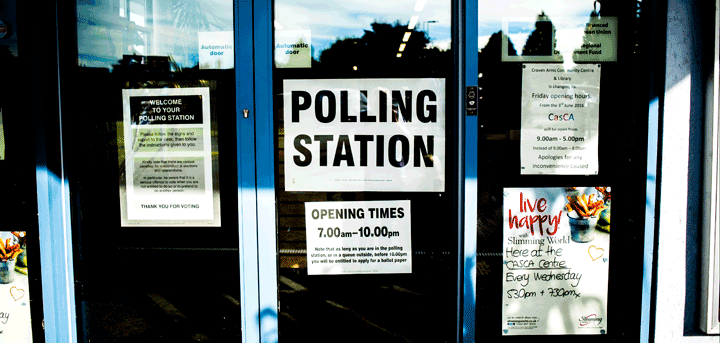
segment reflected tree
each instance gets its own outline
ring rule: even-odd
[[[178,29],[185,32],[197,32],[203,30],[208,30],[210,27],[209,21],[206,15],[206,11],[202,9],[198,2],[195,0],[176,0],[173,5],[172,10],[173,26]]]
[[[320,72],[330,73],[335,77],[387,77],[391,74],[395,77],[408,76],[431,76],[437,73],[444,73],[452,68],[451,54],[447,51],[441,51],[436,48],[426,48],[429,42],[424,32],[415,30],[408,31],[406,26],[397,22],[393,24],[373,22],[370,30],[366,30],[362,37],[341,39],[337,41],[321,53],[319,61],[312,68],[319,67]],[[407,32],[411,32],[402,52],[398,50]]]
[[[584,32],[582,45],[573,51],[573,61],[577,62],[581,61],[580,55],[584,54],[587,47],[591,47],[595,45],[600,37],[596,34],[592,33],[594,30],[585,29]],[[585,26],[585,28],[591,28],[595,24],[600,23],[598,11],[594,10],[590,13],[590,18],[588,22]]]
[[[535,29],[528,38],[528,39],[522,51],[522,56],[552,56],[554,50],[556,45],[556,41],[554,37],[555,28],[547,15],[543,12],[538,15],[535,25]]]
[[[518,63],[502,62],[503,50],[503,41],[507,40],[507,56],[518,56],[511,39],[503,31],[498,31],[491,36],[486,46],[482,48],[478,54],[478,70],[480,74],[478,80],[480,92],[479,108],[487,112],[485,116],[486,120],[485,127],[490,132],[505,132],[518,125],[519,116],[510,115],[520,109],[518,105],[516,109],[512,104],[519,104],[519,96],[520,92],[519,83],[520,71]]]

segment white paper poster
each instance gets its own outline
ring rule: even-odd
[[[275,30],[274,60],[276,68],[310,68],[312,63],[311,34],[311,30]]]
[[[218,31],[214,32],[198,32],[199,54],[199,69],[230,69],[234,68],[234,46],[233,31]]]
[[[598,175],[598,141],[600,90],[600,65],[594,64],[571,65],[557,64],[523,64],[521,124],[521,174]]]
[[[209,88],[166,88],[162,89],[123,89],[125,170],[126,176],[126,208],[128,220],[213,220],[214,214],[211,145]]]
[[[445,79],[335,79],[330,80],[284,80],[284,151],[285,191],[445,191]]]
[[[410,200],[398,201],[319,202],[305,202],[308,275],[361,274],[412,273],[412,265]]]
[[[618,34],[616,17],[601,17],[597,16],[583,17],[519,17],[503,18],[503,39],[502,60],[506,62],[597,62],[617,62],[617,44]],[[511,54],[511,44],[515,51],[515,55]]]
[[[503,261],[503,277],[502,331],[506,335],[607,334],[607,311],[610,216],[610,189],[603,187],[573,187],[569,188],[508,188],[504,190]]]
[[[32,333],[28,271],[25,238],[25,232],[17,231],[9,232],[4,230],[0,234],[0,272],[0,343],[32,343]]]

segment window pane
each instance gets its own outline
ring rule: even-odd
[[[637,341],[639,334],[640,306],[629,305],[639,298],[643,271],[642,239],[644,232],[645,199],[648,96],[650,82],[641,1],[607,2],[578,0],[574,1],[480,1],[478,11],[479,160],[478,184],[476,332],[487,332],[494,338],[515,335],[547,335],[536,339],[575,341],[580,333],[592,341]],[[610,235],[611,208],[614,213]]]
[[[240,290],[237,186],[233,2],[229,0],[97,0],[77,2],[78,65],[60,67],[82,83],[64,85],[63,111],[72,115],[63,116],[69,142],[67,146],[72,196],[74,260],[78,305],[78,327],[85,341],[121,342],[126,341],[179,342],[190,341],[223,342],[240,340]]]
[[[277,184],[279,276],[279,333],[281,342],[308,341],[399,341],[454,341],[456,333],[457,258],[457,229],[454,224],[457,207],[452,196],[455,160],[452,148],[454,119],[452,80],[453,57],[450,48],[450,1],[351,2],[312,2],[275,1],[275,47],[274,71]]]

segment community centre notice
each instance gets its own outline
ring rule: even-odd
[[[410,200],[395,201],[318,202],[305,202],[308,275],[363,274],[412,273],[412,265]]]
[[[214,212],[212,171],[209,88],[165,88],[161,89],[123,89],[124,138],[127,220],[213,220]]]
[[[445,187],[445,79],[355,79],[287,80],[283,81],[284,116],[285,191],[388,191],[443,192]]]
[[[607,334],[608,271],[610,255],[609,243],[610,221],[610,187],[569,187],[565,188],[504,188],[502,303],[502,331],[506,335]]]
[[[600,64],[569,65],[561,64],[524,64],[522,78],[521,141],[521,174],[598,175],[598,143],[600,88]]]

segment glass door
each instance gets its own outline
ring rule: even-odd
[[[646,196],[646,184],[653,184],[655,172],[647,162],[650,82],[650,9],[644,1],[608,2],[580,1],[479,1],[477,12],[477,81],[479,90],[477,170],[476,245],[475,335],[509,341],[527,340],[529,336],[538,341],[576,341],[581,334],[583,340],[594,342],[634,342],[640,340],[643,278],[648,271],[643,265],[646,209],[652,209],[654,198]]]
[[[277,329],[279,342],[451,342],[457,340],[458,253],[457,152],[454,148],[457,137],[456,96],[451,31],[451,1],[419,1],[305,2],[277,0],[273,5],[273,114],[277,255]]]
[[[0,63],[4,80],[11,80],[18,86],[8,87],[0,93],[0,213],[4,219],[0,227],[0,308],[0,341],[25,343],[44,342],[42,283],[41,284],[42,267],[40,263],[40,233],[38,227],[38,204],[36,188],[35,171],[36,146],[33,142],[33,117],[28,112],[26,87],[20,86],[26,65],[30,65],[29,58],[23,58],[29,50],[20,49],[18,45],[18,13],[16,1],[2,0],[0,4]]]
[[[240,242],[238,188],[238,104],[236,84],[235,9],[233,1],[219,0],[196,1],[184,0],[105,0],[99,1],[77,1],[75,10],[77,43],[72,65],[61,65],[61,72],[83,82],[63,85],[63,124],[66,134],[66,166],[69,177],[73,220],[74,268],[79,341],[128,342],[225,342],[242,340],[241,313]]]

